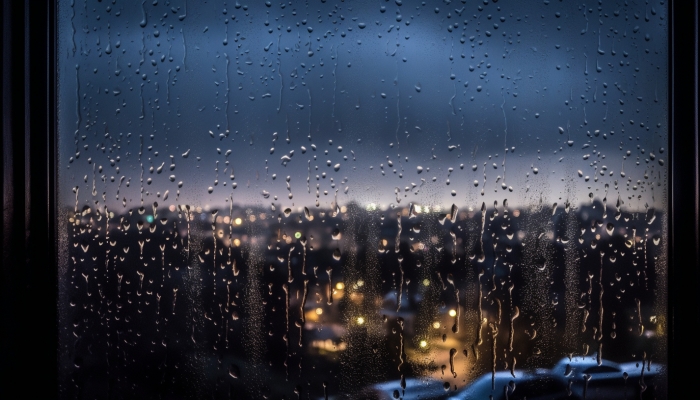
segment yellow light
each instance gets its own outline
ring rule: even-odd
[[[240,239],[236,238],[233,242],[236,247],[240,246]]]
[[[451,317],[455,317],[457,313],[456,312],[454,309],[450,309],[452,310],[449,310],[449,314]]]
[[[256,218],[254,214],[253,216],[252,213],[249,217],[249,221],[251,222],[255,222]]]
[[[317,308],[315,311],[317,315],[322,315],[323,313],[323,309],[321,308]]]
[[[414,208],[415,212],[417,213],[421,213],[422,209],[421,206],[417,205]]]
[[[430,283],[429,279],[424,279],[423,281],[423,285],[425,286],[429,286],[430,284]]]
[[[421,340],[420,342],[420,346],[421,348],[425,348],[427,345],[427,341],[425,340]]]
[[[357,324],[360,325],[364,324],[365,320],[363,317],[358,317],[357,320]]]
[[[362,280],[358,280],[356,284],[358,287],[362,287],[364,285],[364,281]]]
[[[223,219],[223,223],[225,224],[229,224],[230,222],[230,218],[229,216],[225,216]]]
[[[435,321],[432,325],[434,329],[439,329],[441,325],[440,324],[440,323],[436,321],[436,323]]]
[[[238,218],[235,218],[234,223],[235,225],[239,225],[242,224],[242,220],[239,216]]]
[[[657,322],[656,327],[656,334],[663,337],[665,334],[665,327],[666,323],[665,318],[664,316],[660,316],[656,318],[656,321],[652,321],[653,324],[653,322]]]
[[[340,282],[338,282],[335,287],[336,287],[337,290],[343,290],[344,288],[344,283]]]

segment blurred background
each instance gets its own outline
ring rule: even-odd
[[[667,344],[667,113],[667,7],[665,3],[509,1],[233,2],[79,0],[59,2],[58,90],[59,100],[59,382],[64,398],[404,398],[665,398]]]

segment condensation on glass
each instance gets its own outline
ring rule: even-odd
[[[666,398],[668,199],[667,139],[668,113],[668,7],[664,1],[409,1],[323,1],[61,0],[58,15],[58,158],[60,386],[61,398],[161,399],[446,399],[529,399]]]

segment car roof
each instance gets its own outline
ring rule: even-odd
[[[583,367],[594,366],[598,365],[597,357],[597,353],[593,353],[593,354],[585,356],[572,356],[570,360],[569,357],[565,357],[559,360],[552,369],[552,371],[557,373],[559,372],[559,368],[564,367],[567,365],[571,365],[571,367]],[[601,365],[611,366],[620,369],[620,364],[606,359],[601,359]]]
[[[552,373],[557,374],[565,372],[566,365],[570,365],[574,369],[580,371],[584,368],[598,366],[597,358],[597,354],[595,353],[588,356],[573,356],[570,361],[568,357],[562,358],[552,369]],[[636,374],[641,374],[641,370],[643,363],[640,361],[635,361],[619,363],[605,359],[601,359],[601,366],[607,366],[617,368],[621,373],[626,372],[631,375]],[[665,364],[652,363],[648,370],[645,363],[645,373],[659,373],[665,368]]]
[[[442,381],[430,378],[406,378],[405,380],[407,390],[410,386],[417,387],[433,387],[442,386],[443,382]],[[373,385],[373,387],[379,389],[386,390],[390,388],[392,389],[401,388],[401,380],[395,380],[391,381],[381,382]]]
[[[391,393],[397,389],[403,399],[422,398],[430,396],[425,398],[446,397],[448,392],[444,388],[444,382],[440,380],[429,378],[408,378],[405,380],[406,384],[405,394],[402,390],[400,380],[396,380],[378,383],[371,386],[373,390],[385,393]]]
[[[515,379],[509,371],[499,371],[494,374],[490,373],[486,373],[458,392],[451,398],[460,399],[464,399],[481,398],[489,393],[497,393],[503,391],[504,386],[509,385],[512,380],[517,390],[518,385],[528,382],[535,381],[554,381],[559,382],[562,386],[564,381],[562,377],[553,374],[545,370],[537,370],[535,371],[527,371],[515,372]]]

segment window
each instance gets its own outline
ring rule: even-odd
[[[393,398],[462,398],[486,381],[488,395],[512,397],[560,395],[605,396],[623,389],[644,396],[668,396],[671,319],[675,226],[681,221],[668,210],[677,197],[670,169],[679,146],[669,140],[669,88],[669,4],[569,4],[553,1],[522,5],[495,2],[259,3],[196,4],[163,0],[126,4],[116,1],[59,2],[55,15],[56,121],[55,141],[57,158],[45,182],[56,195],[46,217],[56,223],[58,365],[56,378],[60,397],[179,398],[330,398],[368,394]],[[599,384],[600,366],[619,364],[626,375],[618,382]],[[24,176],[43,176],[37,166]],[[6,140],[3,149],[22,148]],[[5,178],[19,184],[17,172]]]

